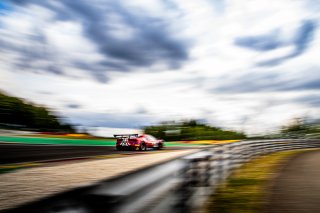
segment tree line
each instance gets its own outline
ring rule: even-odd
[[[218,127],[214,127],[200,122],[196,120],[187,120],[189,121],[176,122],[172,121],[168,122],[163,122],[158,125],[148,126],[144,127],[144,132],[159,138],[170,141],[191,140],[223,140],[244,139],[247,137],[244,133],[228,130],[224,130]]]
[[[34,104],[25,102],[25,101],[19,98],[13,97],[0,92],[0,125],[2,128],[17,129],[25,129],[41,131],[55,131],[70,132],[74,132],[74,128],[69,124],[63,122],[55,115],[51,112],[44,106],[38,106]]]
[[[320,119],[316,119],[312,121],[307,121],[307,119],[301,118],[295,118],[287,125],[282,127],[280,134],[280,137],[285,138],[310,138],[319,139],[320,137]]]

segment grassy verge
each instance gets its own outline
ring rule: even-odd
[[[246,164],[232,174],[230,178],[223,184],[219,186],[215,194],[210,197],[204,212],[227,213],[246,213],[261,212],[267,195],[268,184],[283,163],[291,157],[307,150],[294,150],[292,151],[286,151],[272,154],[258,158]]]
[[[28,136],[0,136],[0,141],[5,142],[10,142],[30,144],[52,144],[75,145],[82,145],[105,146],[115,146],[117,140],[110,138],[103,139],[99,138],[77,138],[69,136],[56,136],[48,135],[50,136],[44,135],[30,135]],[[175,146],[192,146],[207,145],[220,144],[225,143],[236,142],[237,140],[228,140],[224,141],[181,141],[167,142],[164,144],[168,147]]]
[[[196,141],[173,141],[169,143],[173,144],[175,143],[179,144],[196,145],[214,145],[219,144],[232,143],[240,141],[241,140],[200,140]]]
[[[72,134],[60,135],[42,134],[24,134],[26,135],[21,134],[16,136],[25,137],[29,137],[46,138],[57,138],[74,139],[84,139],[101,140],[114,140],[114,138],[110,137],[109,138],[101,137],[97,137],[89,135],[81,134]]]
[[[0,136],[0,141],[9,142],[23,143],[30,144],[54,144],[75,145],[83,145],[104,146],[115,146],[115,140],[106,140],[86,139],[80,139],[60,138],[39,137],[22,137],[4,136]]]

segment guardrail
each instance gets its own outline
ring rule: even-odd
[[[214,191],[216,186],[227,178],[232,171],[253,158],[270,153],[286,150],[310,148],[320,148],[320,140],[259,140],[255,141],[242,141],[234,143],[215,145],[184,157],[169,161],[162,164],[143,169],[127,175],[104,181],[92,186],[80,188],[66,192],[8,211],[9,212],[36,212],[47,213],[55,212],[64,213],[68,212],[87,213],[103,212],[120,213],[151,212],[151,213],[174,212],[189,212],[198,209]]]

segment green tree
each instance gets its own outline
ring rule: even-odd
[[[45,131],[63,131],[74,132],[73,127],[69,124],[64,123],[56,116],[52,113],[46,108],[42,106],[37,106],[31,103],[28,103],[18,98],[10,96],[0,92],[0,126],[8,128],[28,128]]]
[[[144,127],[144,131],[146,134],[150,134],[158,138],[161,138],[168,141],[189,140],[222,140],[239,139],[243,139],[247,137],[244,133],[233,131],[227,131],[217,127],[213,127],[200,122],[196,120],[186,120],[188,121],[176,122],[173,121],[169,122],[163,122],[158,125]]]

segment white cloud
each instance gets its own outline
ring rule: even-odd
[[[18,96],[28,98],[35,102],[48,105],[66,116],[78,114],[107,114],[109,120],[112,114],[116,117],[137,114],[137,109],[143,109],[143,115],[134,116],[137,126],[144,124],[146,117],[152,122],[188,118],[206,119],[212,124],[253,133],[275,130],[292,118],[308,114],[315,115],[320,112],[319,108],[295,102],[297,98],[317,93],[317,91],[255,91],[239,93],[226,93],[210,90],[218,86],[227,85],[232,86],[235,80],[249,75],[268,74],[277,75],[280,83],[287,83],[291,80],[304,82],[307,69],[313,77],[319,74],[318,60],[320,41],[316,35],[309,49],[300,56],[273,67],[255,67],[256,63],[285,55],[293,51],[293,46],[286,46],[267,52],[258,52],[239,47],[234,44],[235,39],[240,37],[262,35],[275,31],[280,31],[281,40],[292,40],[294,33],[305,19],[319,19],[317,15],[304,6],[303,1],[241,1],[235,0],[226,1],[224,8],[217,11],[212,2],[204,0],[196,1],[174,0],[172,6],[156,0],[152,5],[149,1],[121,1],[123,5],[128,8],[137,16],[146,16],[161,19],[166,23],[172,38],[187,40],[190,57],[179,69],[168,69],[164,61],[145,67],[139,67],[133,72],[117,72],[110,70],[102,70],[110,80],[105,84],[97,82],[84,70],[74,66],[72,62],[79,61],[91,64],[103,61],[125,63],[99,53],[98,48],[84,33],[83,24],[75,20],[54,20],[53,12],[43,7],[33,5],[13,11],[1,19],[0,36],[4,36],[0,41],[30,48],[34,44],[27,35],[37,34],[37,30],[41,31],[47,42],[46,47],[55,60],[68,76],[56,75],[44,72],[33,73],[14,70],[14,62],[19,60],[19,53],[7,51],[0,51],[1,57],[5,60],[1,68],[0,88]],[[111,34],[125,40],[136,37],[136,31],[124,22],[121,17],[115,15],[109,20],[112,27]],[[256,83],[263,85],[271,84],[270,79],[258,79]],[[75,103],[82,107],[75,109],[64,107],[70,103]],[[39,61],[37,67],[45,67],[48,61]],[[50,95],[38,91],[53,92]]]

